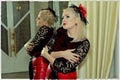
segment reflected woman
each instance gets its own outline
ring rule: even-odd
[[[50,8],[45,8],[47,9],[43,9],[40,11],[36,20],[36,26],[40,27],[39,28],[38,32],[36,34],[33,39],[25,44],[25,48],[27,52],[28,52],[31,57],[31,60],[29,66],[29,71],[30,79],[44,79],[46,74],[46,72],[48,65],[48,61],[40,55],[41,53],[41,51],[45,45],[47,45],[48,42],[52,35],[53,35],[54,31],[52,27],[52,26],[56,20],[56,16],[55,11]]]

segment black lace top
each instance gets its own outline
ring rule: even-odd
[[[41,26],[43,27],[40,27],[38,31],[34,37],[31,42],[34,43],[35,47],[33,49],[30,53],[31,56],[35,56],[36,57],[40,56],[40,53],[43,48],[48,42],[52,36],[53,34],[53,28],[45,26]]]
[[[56,58],[53,64],[54,69],[60,72],[67,73],[73,71],[75,71],[76,66],[80,64],[83,60],[87,54],[90,46],[90,44],[88,40],[88,39],[83,40],[85,41],[73,42],[69,42],[73,40],[72,38],[68,37],[65,29],[61,28],[60,27],[49,42],[48,44],[49,52],[56,51],[60,51],[70,49],[76,49],[72,52],[79,55],[80,55],[80,60],[76,63],[73,64],[64,58]]]

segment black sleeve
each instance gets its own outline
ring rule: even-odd
[[[55,32],[54,33],[48,43],[47,42],[48,51],[49,55],[51,53],[52,45],[53,47],[56,37],[57,31]]]
[[[48,32],[48,27],[42,26],[44,27],[40,27],[40,28],[36,34],[35,35],[31,42],[35,44],[33,45],[39,45],[41,40],[44,40]]]
[[[41,55],[34,52],[39,51],[39,53],[48,42],[53,34],[53,29],[50,28],[46,26],[43,26],[42,28],[41,26],[39,30],[34,37],[31,42],[34,43],[35,47],[33,49],[29,54],[32,56],[38,56]]]
[[[86,56],[89,50],[90,44],[88,40],[86,40],[81,44],[79,45],[73,53],[80,55],[80,58],[78,62],[73,64],[74,63],[72,63],[67,60],[66,59],[62,60],[59,58],[55,59],[55,60],[53,64],[54,68],[61,72],[66,73],[70,72],[76,68],[76,66],[80,64]]]

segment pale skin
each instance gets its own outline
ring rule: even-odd
[[[72,51],[75,49],[70,49],[62,51],[51,52],[51,56],[48,52],[48,49],[46,45],[45,49],[44,47],[41,53],[41,56],[45,57],[51,64],[53,64],[56,57],[57,58],[62,57],[68,60],[72,63],[74,63],[78,61],[80,56],[71,52]],[[69,56],[68,57],[68,55],[69,55]]]
[[[72,63],[74,63],[78,61],[80,56],[71,52],[71,51],[75,50],[74,49],[62,51],[52,52],[51,55],[48,53],[48,49],[47,46],[44,48],[43,49],[41,55],[42,56],[46,58],[51,64],[53,64],[55,60],[55,58],[62,57],[63,57],[68,60]],[[76,28],[75,24],[78,17],[74,15],[73,10],[69,9],[67,11],[66,9],[63,13],[63,17],[62,24],[63,28],[67,30],[67,33],[69,37],[73,37],[75,34],[74,33],[76,32]]]
[[[55,59],[56,58],[63,57],[68,60],[72,63],[74,63],[78,61],[80,56],[71,52],[72,51],[75,49],[69,49],[64,51],[60,51],[52,52],[50,56],[49,54],[48,56],[48,50],[46,46],[42,51],[41,56],[42,56],[49,60],[52,65]],[[76,20],[72,18],[76,17],[75,16],[71,14],[68,14],[68,12],[66,13],[65,14],[63,13],[64,20],[63,18],[62,22],[63,28],[68,30],[68,34],[71,38],[73,36],[72,33],[73,33],[77,30],[73,27],[71,27],[75,25],[73,23],[71,24],[70,25],[69,20],[71,22],[72,20],[72,22]],[[31,51],[34,47],[33,43],[29,43],[26,48],[27,51]],[[39,14],[37,19],[36,20],[37,25],[41,24],[40,23],[40,19],[39,21],[40,14]],[[66,23],[66,25],[63,24]],[[69,18],[70,16],[70,20]],[[42,54],[43,52],[44,54]],[[47,54],[45,54],[46,52]]]

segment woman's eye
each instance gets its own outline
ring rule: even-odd
[[[68,18],[71,16],[64,16],[60,19]]]
[[[68,18],[71,16],[66,16]]]

